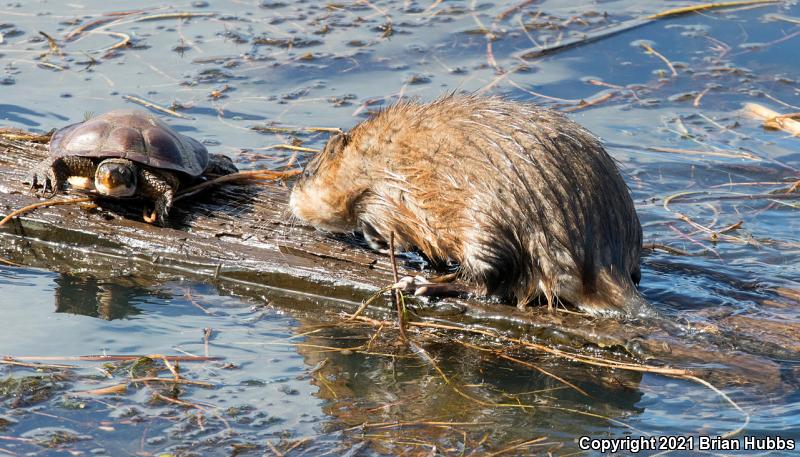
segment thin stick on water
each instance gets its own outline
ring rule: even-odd
[[[383,288],[379,290],[362,303],[360,307],[351,315],[345,320],[350,321],[354,320],[360,316],[363,312],[370,304],[376,300],[384,293],[393,289],[395,287],[392,285]]]
[[[0,358],[0,364],[20,366],[28,368],[38,369],[62,369],[73,369],[78,367],[72,365],[54,364],[45,364],[33,362],[27,362],[19,360],[16,358],[8,357]]]
[[[243,171],[218,177],[187,188],[178,193],[174,201],[178,201],[196,194],[210,187],[226,183],[247,181],[256,180],[273,180],[286,179],[301,173],[301,169],[291,169],[283,171],[263,170],[257,170]]]
[[[322,152],[318,149],[298,146],[287,144],[275,144],[277,145],[265,146],[267,147],[255,148],[258,150],[262,150],[279,149],[296,151],[301,152],[306,152],[317,153]]]
[[[43,36],[48,42],[50,47],[50,52],[57,55],[61,53],[60,49],[57,43],[54,38],[53,38],[48,34],[42,31],[39,31],[39,34]]]
[[[761,4],[765,4],[780,3],[780,0],[749,0],[745,1],[716,2],[694,5],[667,10],[648,16],[648,19],[661,19],[666,17],[682,15],[694,12],[723,8],[729,8],[739,6],[745,6]]]
[[[5,360],[30,361],[100,361],[104,362],[119,361],[135,361],[144,358],[156,358],[165,359],[174,362],[201,362],[222,360],[221,358],[213,356],[209,357],[199,356],[176,356],[154,355],[86,355],[84,356],[28,356],[6,357]]]
[[[791,115],[782,115],[775,111],[761,105],[754,103],[746,103],[743,108],[744,113],[752,117],[763,121],[764,128],[775,130],[782,130],[794,136],[800,136],[800,122],[793,119]]]
[[[678,74],[672,62],[668,59],[662,54],[655,50],[653,47],[646,43],[641,43],[640,45],[646,52],[651,54],[655,56],[664,62],[670,70],[672,77],[677,77]]]
[[[391,290],[392,298],[394,304],[397,310],[398,318],[398,323],[400,335],[403,342],[407,341],[406,329],[404,300],[402,298],[402,292],[398,289],[393,287]],[[394,241],[395,235],[393,231],[390,233],[389,248],[390,260],[391,264],[394,284],[397,284],[399,280],[398,275],[395,253],[395,245]]]
[[[123,95],[122,98],[138,104],[148,108],[179,118],[193,120],[194,118],[190,116],[180,113],[176,111],[159,105],[141,98],[135,96],[129,95]]]
[[[100,53],[106,53],[113,50],[129,46],[131,43],[131,39],[130,35],[120,32],[100,31],[93,30],[87,33],[94,34],[101,34],[116,37],[121,39],[114,44],[108,47],[98,50],[93,52]]]
[[[221,176],[211,180],[203,182],[185,189],[178,193],[173,202],[195,195],[213,186],[216,186],[224,183],[250,181],[251,180],[272,180],[285,179],[299,174],[302,171],[298,169],[290,169],[282,172],[270,170],[258,170],[244,171]],[[144,207],[143,214],[143,220],[149,224],[154,224],[158,219],[156,209],[151,210]]]
[[[77,204],[90,202],[94,199],[90,197],[81,198],[58,200],[49,200],[35,203],[13,211],[0,221],[0,227],[13,218],[30,212],[38,208],[45,207],[63,205]]]

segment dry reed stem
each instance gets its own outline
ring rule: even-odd
[[[171,372],[175,380],[180,380],[181,377],[174,366],[170,362],[164,355],[160,354],[155,354],[149,357],[155,359],[162,360],[167,369]]]
[[[310,148],[292,145],[290,144],[278,144],[274,145],[268,146],[255,149],[260,150],[281,149],[302,152],[306,152],[317,153],[322,152],[318,149]]]
[[[24,267],[24,265],[8,260],[9,259],[0,258],[0,264],[2,264],[15,267]]]
[[[707,87],[702,91],[694,98],[693,103],[692,102],[693,107],[698,108],[700,105],[701,99],[710,91],[711,87]]]
[[[577,106],[568,107],[563,109],[563,111],[568,112],[572,112],[576,111],[600,104],[610,99],[616,95],[616,92],[608,92],[593,99],[587,100],[581,100]]]
[[[94,199],[90,197],[79,198],[62,200],[48,200],[35,203],[13,211],[0,221],[0,227],[13,218],[30,212],[38,208],[43,207],[56,206],[91,202]]]
[[[538,98],[542,98],[558,102],[565,103],[579,104],[583,100],[577,99],[565,99],[551,96],[532,91],[523,87],[514,81],[508,78],[508,83],[517,88],[533,96]]]
[[[560,38],[555,44],[544,47],[537,44],[537,49],[533,50],[530,49],[521,51],[521,55],[526,56],[528,60],[555,52],[572,48],[605,39],[643,26],[652,23],[653,21],[675,16],[701,11],[751,5],[765,5],[777,3],[781,3],[781,0],[752,0],[748,1],[742,1],[709,3],[681,8],[670,9],[641,18],[635,18],[618,24],[595,33],[581,40],[568,42],[561,44]]]
[[[721,397],[744,416],[744,422],[736,429],[721,435],[727,438],[739,434],[746,428],[750,421],[750,415],[727,395],[709,382],[697,377],[688,370],[663,367],[656,367],[608,360],[595,357],[569,353],[556,349],[504,336],[498,333],[485,330],[425,322],[408,322],[411,326],[444,329],[477,334],[514,343],[521,346],[533,348],[568,360],[591,365],[641,372],[659,374],[695,382],[711,390]],[[589,412],[555,406],[493,403],[474,397],[464,392],[452,383],[445,373],[441,370],[430,355],[413,341],[407,342],[413,351],[434,368],[449,387],[460,396],[484,406],[504,407],[553,409],[603,419],[649,436],[649,434],[616,419]],[[373,322],[381,322],[369,319]]]
[[[122,98],[138,104],[155,110],[169,115],[175,117],[184,119],[193,120],[194,118],[190,116],[180,113],[176,111],[159,105],[141,98],[131,95],[123,95]]]
[[[656,51],[653,47],[646,43],[641,43],[640,46],[647,52],[654,55],[664,62],[670,70],[673,77],[677,77],[678,74],[675,68],[669,59],[668,59],[662,54]]]
[[[12,357],[16,360],[27,361],[35,361],[39,360],[48,361],[99,361],[103,362],[118,361],[135,361],[144,358],[153,358],[164,357],[170,361],[187,362],[198,362],[217,361],[222,359],[219,357],[188,356],[138,355],[89,355],[87,356],[26,356]]]
[[[566,352],[558,349],[505,336],[498,333],[480,329],[462,327],[444,324],[440,324],[431,322],[409,322],[407,325],[426,328],[435,328],[443,330],[450,330],[477,334],[506,341],[553,355],[563,359],[585,364],[630,371],[659,374],[680,377],[691,375],[689,370],[664,367],[649,366],[647,365],[616,361],[592,356]]]
[[[399,289],[393,287],[391,290],[392,300],[394,302],[397,313],[397,321],[402,343],[407,341],[405,317],[405,310],[404,301],[402,293]],[[389,248],[389,252],[394,284],[398,284],[399,280],[395,252],[395,236],[394,231],[390,232]]]
[[[587,397],[592,397],[586,391],[564,379],[532,363],[510,356],[499,351],[474,345],[463,341],[453,340],[456,342],[471,349],[485,352],[489,352],[500,358],[505,359],[538,371],[543,374],[554,379],[571,388],[577,392]]]
[[[110,395],[123,394],[127,392],[128,383],[127,382],[101,388],[100,388],[83,391],[76,391],[70,392],[70,394],[91,396]]]
[[[300,173],[299,169],[284,170],[286,171],[258,170],[242,171],[235,173],[224,175],[184,189],[177,194],[174,201],[178,201],[196,194],[210,187],[226,183],[259,180],[272,180],[287,179]]]
[[[266,441],[267,446],[269,447],[271,451],[275,454],[276,457],[284,457],[284,454],[279,451],[270,441]]]
[[[468,400],[483,406],[494,407],[500,407],[515,408],[533,410],[536,406],[519,403],[499,403],[483,400],[473,396],[462,390],[450,380],[450,379],[438,365],[434,359],[429,355],[427,351],[409,339],[408,344],[412,351],[416,354],[435,370],[445,383],[449,387],[458,395]]]
[[[775,130],[782,130],[794,136],[800,136],[800,121],[793,120],[791,115],[783,115],[759,104],[753,103],[746,103],[743,108],[743,112],[749,116],[762,121],[764,128]]]
[[[76,366],[68,365],[50,364],[46,364],[26,362],[21,361],[17,358],[7,356],[0,359],[0,364],[19,366],[36,369],[72,369],[79,368]]]
[[[51,54],[60,55],[61,51],[57,43],[51,36],[46,33],[42,31],[39,31],[39,34],[43,36],[48,42],[50,49]]]
[[[198,386],[206,388],[212,388],[216,387],[215,385],[210,383],[199,381],[188,380],[183,378],[171,378],[149,377],[145,377],[141,378],[132,378],[128,380],[128,383],[138,383],[153,382],[169,384],[178,384],[191,385]]]
[[[660,250],[674,255],[687,256],[699,256],[707,254],[709,251],[706,249],[700,252],[691,252],[677,248],[668,245],[657,243],[646,243],[643,245],[643,249],[653,251]]]
[[[345,321],[352,321],[358,318],[369,305],[370,304],[382,296],[382,294],[393,289],[395,285],[389,285],[379,290],[362,303],[358,309],[351,315]]]
[[[137,17],[127,20],[123,20],[124,17],[147,12],[142,9],[137,11],[114,13],[115,17],[108,20],[97,20],[92,23],[79,27],[68,34],[66,39],[69,40],[82,33],[89,27],[96,25],[97,27],[89,31],[89,33],[93,32],[114,33],[120,32],[105,32],[106,29],[122,25],[138,22],[166,19],[182,18],[203,17],[215,16],[217,13],[207,12],[185,12],[163,13]]]
[[[667,10],[648,16],[647,18],[652,20],[657,19],[662,19],[668,17],[686,14],[694,12],[704,11],[714,9],[727,8],[752,5],[781,3],[781,0],[749,0],[745,1],[715,2],[676,8]]]
[[[710,227],[697,223],[684,213],[672,210],[669,206],[673,199],[690,195],[707,193],[702,191],[688,191],[676,193],[667,197],[663,200],[663,208],[667,211],[673,214],[679,219],[685,222],[700,231],[707,233],[712,241],[718,241],[720,238],[745,244],[752,244],[755,240],[726,235],[724,231],[731,231],[739,228],[742,223],[741,221],[725,228],[722,230],[712,230]]]
[[[94,51],[91,52],[104,54],[110,51],[124,47],[130,45],[131,40],[130,36],[124,33],[120,32],[103,31],[97,30],[93,30],[87,33],[94,34],[101,34],[116,37],[121,39],[116,43],[111,46]]]
[[[82,25],[74,29],[67,34],[64,39],[66,41],[71,41],[75,37],[80,35],[84,32],[94,27],[116,20],[115,18],[111,17],[106,17]]]
[[[649,146],[644,149],[654,152],[693,155],[705,155],[726,158],[745,159],[755,161],[763,161],[761,158],[745,152],[736,153],[720,151],[700,150],[694,150],[665,147]]]
[[[52,135],[53,131],[43,134],[36,134],[18,129],[12,129],[0,128],[0,137],[14,141],[23,141],[42,144],[49,142]]]
[[[521,2],[502,11],[495,17],[495,21],[501,21],[505,19],[510,15],[517,12],[523,8],[527,6],[536,2],[538,0],[525,0]]]
[[[392,35],[393,27],[393,21],[391,15],[385,10],[373,4],[368,0],[356,0],[360,3],[367,5],[367,6],[383,16],[386,20],[386,30],[382,33],[381,38],[387,38]]]
[[[765,15],[764,19],[771,20],[777,20],[794,24],[799,25],[800,25],[800,19],[785,16],[777,14],[768,14],[770,15]]]
[[[489,454],[486,454],[486,457],[495,457],[504,454],[526,447],[545,441],[548,437],[541,437],[523,442]]]

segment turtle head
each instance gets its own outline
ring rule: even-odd
[[[97,167],[95,174],[95,188],[100,194],[112,197],[120,198],[133,196],[136,192],[137,188],[137,170],[135,164],[128,159],[111,158],[102,161]]]

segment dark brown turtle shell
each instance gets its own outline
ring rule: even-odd
[[[151,167],[181,172],[193,177],[201,175],[206,168],[209,160],[207,149],[199,142],[189,137],[176,132],[168,125],[149,113],[132,109],[124,109],[109,112],[80,123],[73,124],[57,131],[53,134],[49,147],[51,155],[56,157],[73,156],[81,156],[101,158],[108,157],[124,158]]]

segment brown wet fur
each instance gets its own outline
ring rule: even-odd
[[[535,105],[485,97],[452,95],[427,104],[404,102],[390,107],[353,128],[350,132],[332,137],[321,154],[311,161],[293,189],[290,204],[295,215],[322,229],[337,232],[363,231],[373,246],[386,240],[393,231],[400,249],[417,248],[433,261],[458,261],[464,277],[478,285],[484,293],[510,298],[523,307],[538,297],[552,305],[565,301],[593,314],[640,316],[651,314],[650,308],[635,288],[640,276],[639,261],[643,234],[630,194],[612,158],[591,133],[558,113]]]

